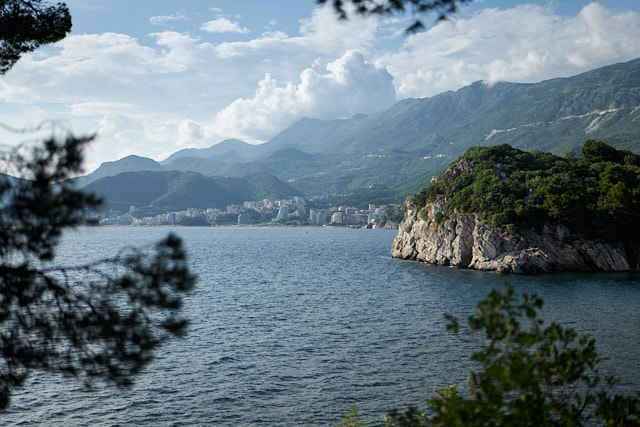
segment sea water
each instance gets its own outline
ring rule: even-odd
[[[508,280],[518,292],[536,293],[544,299],[543,319],[558,322],[595,337],[602,360],[600,374],[621,377],[618,390],[631,394],[640,388],[640,276],[629,274],[573,274],[534,276],[507,276],[391,259],[389,250],[396,231],[334,228],[164,228],[106,227],[80,229],[66,234],[58,251],[59,261],[70,265],[113,254],[127,246],[146,247],[172,232],[183,238],[192,268],[199,277],[197,287],[186,299],[184,310],[191,322],[187,338],[169,342],[157,352],[156,359],[137,379],[132,389],[101,387],[86,392],[76,381],[35,372],[24,387],[15,391],[10,410],[0,416],[0,424],[35,425],[243,425],[288,426],[336,425],[349,408],[357,405],[364,420],[378,423],[391,409],[423,404],[434,388],[463,384],[473,365],[468,359],[475,342],[445,331],[444,313],[458,315],[463,322],[473,311],[477,302]]]

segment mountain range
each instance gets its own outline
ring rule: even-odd
[[[78,184],[105,196],[108,202],[117,197],[127,202],[179,205],[178,200],[202,205],[219,203],[239,197],[258,196],[320,195],[349,193],[353,204],[398,202],[428,184],[430,178],[471,147],[505,144],[528,151],[537,150],[561,154],[578,149],[586,139],[600,140],[617,148],[640,152],[640,58],[629,62],[611,65],[568,78],[558,78],[533,84],[500,82],[493,85],[477,82],[457,90],[422,99],[406,99],[385,110],[369,115],[357,115],[348,119],[327,121],[303,118],[263,144],[255,145],[232,139],[201,149],[192,148],[178,151],[160,162],[138,156],[129,156],[114,162],[104,163],[91,174],[77,179]],[[261,191],[247,190],[253,186],[248,181],[242,184],[243,192],[221,184],[222,177],[243,181],[257,173],[281,190],[273,192],[264,185]],[[107,190],[116,177],[128,186],[131,193],[114,193]],[[218,203],[211,200],[213,192],[220,195]],[[136,189],[145,194],[135,195]]]

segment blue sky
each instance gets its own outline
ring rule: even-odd
[[[0,122],[21,129],[51,119],[77,133],[97,132],[98,137],[88,152],[88,169],[133,153],[159,160],[184,147],[207,147],[230,137],[253,143],[264,142],[300,118],[338,119],[381,110],[406,97],[427,97],[481,80],[489,84],[499,81],[533,82],[576,74],[595,68],[640,57],[640,3],[636,0],[600,0],[596,2],[572,0],[532,1],[476,0],[451,20],[434,25],[434,16],[422,17],[428,30],[408,37],[403,31],[412,21],[412,16],[337,21],[331,8],[316,8],[314,0],[255,1],[245,0],[184,0],[180,2],[164,0],[67,0],[73,19],[73,32],[61,42],[24,56],[10,72],[0,78]],[[6,145],[25,137],[2,133]]]

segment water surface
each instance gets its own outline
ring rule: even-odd
[[[603,361],[601,373],[621,377],[620,389],[626,392],[640,389],[640,276],[627,274],[566,275],[518,277],[427,265],[392,259],[389,254],[395,230],[359,230],[335,228],[83,228],[66,235],[58,255],[69,264],[112,254],[125,246],[147,246],[173,231],[184,239],[192,265],[199,278],[197,289],[188,297],[184,308],[192,323],[187,338],[171,342],[159,350],[156,360],[128,391],[105,387],[87,393],[75,382],[45,375],[33,375],[27,386],[15,393],[11,410],[0,417],[0,423],[63,425],[258,425],[289,426],[335,425],[349,408],[357,404],[365,420],[378,422],[389,410],[419,404],[437,387],[464,383],[471,365],[468,359],[472,343],[446,332],[443,313],[453,313],[465,319],[488,292],[508,279],[519,292],[538,293],[545,301],[544,316],[596,337]]]

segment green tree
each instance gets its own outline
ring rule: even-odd
[[[185,334],[187,321],[181,314],[182,296],[194,287],[195,277],[190,273],[180,240],[172,235],[157,243],[153,251],[130,250],[111,257],[80,265],[60,266],[55,257],[55,250],[63,231],[81,224],[85,212],[99,205],[99,200],[74,188],[69,178],[81,171],[83,147],[93,139],[68,136],[61,140],[52,138],[30,149],[16,149],[2,156],[2,167],[12,175],[0,175],[0,328],[0,410],[9,407],[12,389],[22,385],[33,371],[57,373],[81,379],[88,386],[99,380],[125,387],[132,383],[132,377],[152,360],[154,352],[166,339]]]
[[[101,200],[75,188],[69,179],[82,172],[83,149],[94,137],[53,136],[40,144],[20,147],[0,154],[0,236],[0,411],[9,407],[12,390],[22,385],[33,371],[57,373],[80,379],[88,386],[99,380],[121,386],[131,385],[134,376],[153,359],[154,351],[169,338],[183,336],[188,322],[181,314],[183,295],[194,287],[195,278],[189,270],[181,241],[172,235],[157,243],[153,251],[128,250],[111,257],[79,265],[61,266],[55,258],[57,245],[63,232],[82,223],[86,212],[97,207]],[[24,53],[35,49],[42,44],[61,40],[71,28],[71,19],[65,4],[50,5],[40,0],[0,0],[0,74],[7,72]]]
[[[64,3],[51,4],[41,0],[0,0],[0,75],[10,70],[13,66],[24,53],[33,51],[42,45],[62,40],[71,29],[72,23],[68,8]]]
[[[474,0],[317,0],[317,4],[322,4],[331,3],[341,19],[346,19],[350,13],[347,4],[352,4],[355,13],[366,16],[371,15],[377,15],[386,16],[404,13],[408,10],[415,16],[435,12],[438,16],[438,20],[443,20],[457,12],[460,6],[469,3]],[[406,30],[409,32],[414,32],[424,28],[424,25],[420,19],[416,19],[414,23]]]
[[[468,318],[468,331],[480,347],[472,355],[472,359],[479,365],[479,370],[470,373],[468,380],[468,393],[461,393],[457,387],[452,386],[436,391],[436,395],[428,399],[425,412],[412,407],[403,412],[394,411],[385,418],[385,426],[579,426],[592,424],[614,426],[640,425],[640,398],[611,394],[614,378],[601,378],[597,368],[599,362],[594,339],[587,336],[580,336],[572,329],[553,323],[545,327],[538,314],[544,302],[538,297],[524,294],[519,301],[510,285],[506,283],[503,292],[493,290],[486,299],[477,304],[476,313]],[[449,330],[457,334],[460,330],[458,319],[447,314]],[[349,421],[355,426],[354,410],[348,414]]]
[[[605,162],[620,162],[623,156],[618,150],[600,141],[590,139],[585,142],[581,151],[582,156],[588,163]]]
[[[640,213],[640,156],[626,150],[620,150],[598,141],[590,140],[585,142],[582,159],[569,159],[534,151],[529,153],[504,145],[489,147],[472,147],[435,181],[410,199],[420,209],[440,198],[446,200],[444,215],[450,215],[456,210],[462,213],[480,214],[490,224],[494,226],[530,229],[540,227],[546,222],[564,224],[573,232],[591,238],[632,242],[640,237],[640,227],[635,220]],[[457,166],[460,162],[474,167],[462,170]]]

